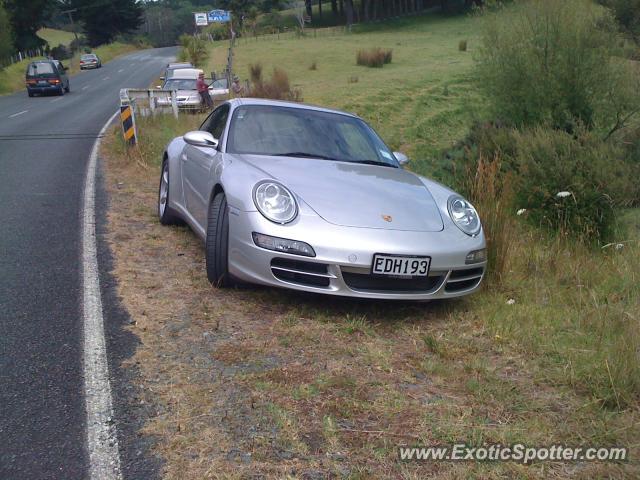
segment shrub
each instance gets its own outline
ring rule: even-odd
[[[575,130],[577,124],[608,131],[620,119],[636,108],[638,97],[629,81],[632,75],[621,62],[615,60],[612,55],[617,47],[616,25],[608,11],[595,7],[589,0],[533,0],[495,13],[485,13],[485,26],[477,63],[478,81],[490,100],[498,118],[517,126],[532,126],[544,124],[571,132]]]
[[[262,72],[263,68],[261,64],[260,63],[256,63],[254,64],[250,64],[249,67],[250,81],[255,84],[261,82],[262,80]]]
[[[365,66],[375,68],[381,68],[385,64],[391,63],[392,59],[392,49],[384,50],[378,47],[366,50],[362,49],[357,51],[356,60],[357,65]]]
[[[581,128],[573,134],[540,127],[519,131],[494,124],[487,123],[474,126],[468,138],[446,154],[453,165],[452,172],[448,172],[455,188],[475,202],[483,217],[499,215],[495,208],[507,211],[513,216],[518,209],[526,209],[525,218],[537,225],[587,241],[607,239],[612,233],[616,208],[635,205],[640,201],[640,187],[635,180],[640,174],[640,165],[633,160],[633,141],[629,136],[626,148],[616,142],[605,142],[593,133]],[[493,231],[500,232],[505,219],[496,217],[490,223],[499,224]],[[502,193],[503,185],[511,188]],[[498,264],[496,268],[499,276],[501,271]]]
[[[51,49],[50,52],[50,56],[55,59],[60,60],[65,60],[71,58],[72,54],[70,50],[65,45],[59,44],[58,46]]]
[[[181,49],[178,56],[181,61],[190,61],[193,65],[198,67],[203,66],[208,57],[208,53],[206,41],[198,37],[187,35],[182,35],[179,39]]]
[[[313,61],[308,69],[313,71],[317,70],[317,62],[315,61]]]
[[[467,50],[467,40],[461,40],[458,45],[458,47],[459,51],[464,52],[468,51]]]
[[[266,81],[262,79],[262,66],[254,72],[255,65],[250,65],[250,75],[252,79],[252,84],[249,93],[250,97],[264,98],[293,101],[302,101],[302,95],[300,90],[291,88],[288,76],[286,72],[278,67],[274,68],[270,79]],[[254,77],[254,73],[258,74]]]
[[[514,162],[518,173],[515,201],[516,208],[525,208],[530,219],[536,223],[585,240],[603,240],[609,237],[614,226],[615,207],[624,203],[629,184],[629,167],[618,148],[604,142],[583,130],[576,136],[555,130],[537,128],[530,131],[513,133],[516,147]]]

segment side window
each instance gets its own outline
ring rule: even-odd
[[[201,130],[207,131],[213,135],[213,137],[219,140],[221,138],[225,128],[230,108],[229,105],[222,105],[212,113],[202,125]]]

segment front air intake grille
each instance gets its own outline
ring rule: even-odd
[[[349,288],[360,291],[373,291],[396,292],[400,293],[405,292],[416,292],[427,293],[436,290],[441,284],[444,278],[444,275],[421,277],[402,278],[350,272],[342,269],[342,277]]]
[[[284,282],[307,286],[325,288],[329,286],[331,278],[336,277],[328,272],[328,265],[324,264],[283,258],[274,258],[271,262],[271,271],[275,278]]]
[[[445,288],[445,293],[454,293],[472,289],[478,286],[484,273],[484,267],[477,268],[456,270],[452,271],[447,281]]]

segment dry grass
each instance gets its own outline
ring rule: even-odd
[[[637,391],[629,383],[638,378],[634,338],[637,333],[637,286],[604,285],[597,280],[603,269],[626,281],[638,283],[637,248],[612,252],[595,263],[586,255],[548,244],[520,230],[513,234],[510,261],[502,280],[508,291],[494,289],[467,300],[424,304],[372,302],[330,298],[256,287],[238,290],[215,290],[206,281],[202,245],[186,227],[160,227],[155,212],[159,154],[164,137],[172,128],[191,129],[168,118],[139,122],[143,140],[137,153],[126,155],[118,130],[107,137],[103,151],[108,152],[106,181],[111,198],[109,232],[121,297],[134,322],[131,329],[142,341],[132,362],[140,369],[145,401],[152,401],[157,415],[147,419],[144,434],[157,438],[156,451],[165,461],[165,479],[242,478],[261,474],[269,478],[466,478],[631,478],[639,474],[638,464],[541,464],[529,468],[510,463],[418,464],[398,462],[395,447],[400,444],[432,444],[464,440],[475,445],[485,442],[543,444],[558,443],[632,446],[632,459],[638,458],[638,405],[625,393]],[[481,170],[482,185],[491,187],[495,160],[486,160]],[[615,356],[626,358],[608,373],[599,369]],[[602,408],[609,400],[622,408]],[[509,297],[517,298],[516,305],[506,306]]]
[[[298,102],[302,101],[302,93],[300,89],[292,88],[290,84],[288,74],[281,68],[275,67],[269,80],[262,79],[262,66],[259,64],[254,64],[250,66],[251,87],[248,96],[256,98],[264,98],[282,100],[294,101]]]
[[[358,50],[356,56],[356,64],[358,65],[376,68],[380,68],[387,64],[391,63],[392,59],[392,49],[382,49],[377,47],[375,48]]]

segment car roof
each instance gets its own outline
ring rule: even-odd
[[[235,98],[228,101],[233,107],[243,105],[277,106],[311,110],[348,116],[355,118],[361,118],[356,115],[351,113],[334,109],[331,109],[309,104],[287,101],[258,98]]]
[[[188,68],[183,68],[174,71],[172,76],[167,80],[176,79],[197,79],[199,74],[204,72],[202,69]]]
[[[97,57],[97,55],[93,53],[84,53],[86,54],[82,54],[81,57],[89,57],[89,56],[93,57]]]
[[[176,62],[174,63],[169,63],[167,66],[167,68],[181,68],[183,67],[188,68],[192,68],[193,66],[191,63],[187,62]]]

